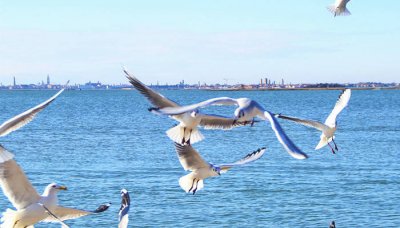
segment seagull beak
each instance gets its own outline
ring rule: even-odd
[[[65,186],[59,186],[55,189],[62,190],[67,190],[67,187]]]

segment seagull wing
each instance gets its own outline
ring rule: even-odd
[[[0,184],[6,197],[8,198],[15,208],[19,210],[24,208],[36,202],[40,199],[40,196],[29,181],[23,171],[17,163],[13,159],[14,155],[6,150],[5,148],[0,145]]]
[[[305,126],[311,127],[317,129],[321,131],[323,131],[328,128],[327,127],[326,125],[317,121],[310,120],[306,120],[293,117],[286,116],[284,115],[279,114],[274,116],[283,119],[292,121]]]
[[[193,171],[200,168],[206,167],[209,165],[200,155],[192,146],[188,145],[180,145],[182,144],[175,143],[175,148],[180,162],[182,166],[185,170]]]
[[[330,127],[335,127],[336,125],[336,118],[337,116],[347,105],[351,96],[351,90],[349,89],[345,89],[339,96],[334,108],[330,114],[327,118],[325,122],[326,125]]]
[[[264,111],[264,117],[270,121],[271,126],[274,131],[277,138],[282,145],[289,154],[293,157],[297,159],[305,159],[309,157],[297,147],[289,138],[281,127],[279,123],[274,116],[270,112],[266,111]]]
[[[18,115],[4,122],[0,127],[0,136],[4,136],[22,127],[31,121],[32,121],[35,116],[52,102],[65,90],[63,89],[62,89],[49,99],[42,103]]]
[[[202,126],[206,129],[222,129],[227,130],[240,126],[244,126],[248,124],[251,124],[251,121],[239,121],[235,119],[217,115],[205,114],[198,114],[196,115],[201,115],[201,119],[200,124]]]
[[[73,219],[92,214],[95,214],[100,213],[105,211],[109,208],[110,204],[102,204],[104,205],[100,205],[97,209],[93,211],[89,211],[77,209],[58,206],[51,212],[55,215],[53,216],[49,216],[45,219],[42,221],[47,222],[59,222],[59,220],[63,221]]]
[[[155,106],[158,108],[171,107],[178,107],[179,105],[173,101],[167,98],[151,89],[140,81],[134,76],[129,73],[125,68],[124,72],[130,83]]]
[[[212,105],[238,105],[237,100],[232,98],[226,97],[220,97],[218,98],[214,98],[198,103],[190,105],[177,107],[167,107],[159,109],[151,110],[154,112],[158,114],[169,115],[176,115],[184,113],[189,112]]]
[[[129,214],[128,214],[130,207],[130,197],[128,192],[126,189],[122,189],[121,192],[121,198],[122,198],[121,202],[121,206],[119,212],[119,223],[118,228],[127,228],[128,226],[129,218]]]
[[[257,160],[262,157],[266,150],[266,148],[259,148],[259,149],[245,156],[245,157],[238,161],[233,163],[223,164],[217,166],[221,168],[221,172],[223,173],[226,172],[231,168],[235,166],[238,166],[246,164],[253,161]]]

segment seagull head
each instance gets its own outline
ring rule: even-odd
[[[221,175],[221,168],[217,166],[215,166],[211,164],[210,164],[212,171],[219,175]]]
[[[48,185],[45,190],[45,195],[54,194],[56,194],[58,191],[63,190],[67,190],[67,187],[65,186],[59,185],[55,183],[52,183]]]
[[[194,119],[195,118],[199,112],[199,110],[197,109],[193,111],[192,110],[191,115]]]
[[[243,109],[241,108],[237,108],[234,113],[234,115],[237,119],[241,118],[245,116],[245,113]]]

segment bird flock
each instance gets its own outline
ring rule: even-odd
[[[337,127],[336,117],[347,105],[350,99],[351,93],[350,89],[343,90],[331,112],[324,123],[316,121],[287,116],[281,113],[275,114],[267,110],[256,101],[248,98],[238,98],[222,97],[214,98],[197,103],[182,106],[148,87],[124,68],[125,75],[134,88],[144,96],[153,105],[147,110],[158,115],[165,115],[179,122],[176,126],[166,131],[167,136],[173,141],[178,159],[184,170],[191,172],[179,179],[179,185],[185,192],[193,194],[204,188],[204,180],[211,177],[219,176],[234,167],[244,165],[259,159],[264,155],[266,148],[262,147],[248,154],[238,161],[230,163],[215,164],[205,161],[200,154],[192,145],[205,138],[198,128],[228,130],[238,127],[251,127],[263,120],[267,121],[279,142],[289,155],[296,159],[307,159],[308,155],[299,149],[287,135],[277,119],[287,120],[322,131],[320,140],[314,150],[320,149],[328,145],[334,155],[339,149],[334,136]],[[70,227],[63,221],[103,212],[110,208],[110,203],[101,204],[96,210],[86,210],[64,207],[58,204],[58,192],[67,190],[67,187],[54,183],[49,184],[40,196],[28,179],[23,170],[14,159],[15,155],[0,144],[0,185],[4,193],[15,209],[6,209],[2,214],[0,228],[31,228],[39,222],[48,222],[59,223],[63,227]],[[0,127],[0,137],[4,137],[32,121],[36,115],[53,102],[66,89],[64,88],[42,103],[4,122]],[[121,205],[118,216],[119,220],[118,228],[127,228],[129,219],[130,197],[127,189],[121,189]],[[217,105],[237,106],[232,117],[208,114],[199,111],[203,108]],[[350,15],[349,10],[345,7],[350,0],[336,0],[334,4],[327,7],[335,16]],[[333,220],[330,227],[336,227]]]

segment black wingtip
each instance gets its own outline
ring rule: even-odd
[[[98,207],[95,211],[92,212],[94,213],[100,213],[106,211],[111,205],[111,203],[105,203],[107,204],[103,204]]]
[[[156,111],[160,110],[160,108],[156,107],[152,107],[148,108],[148,110],[149,112]]]

